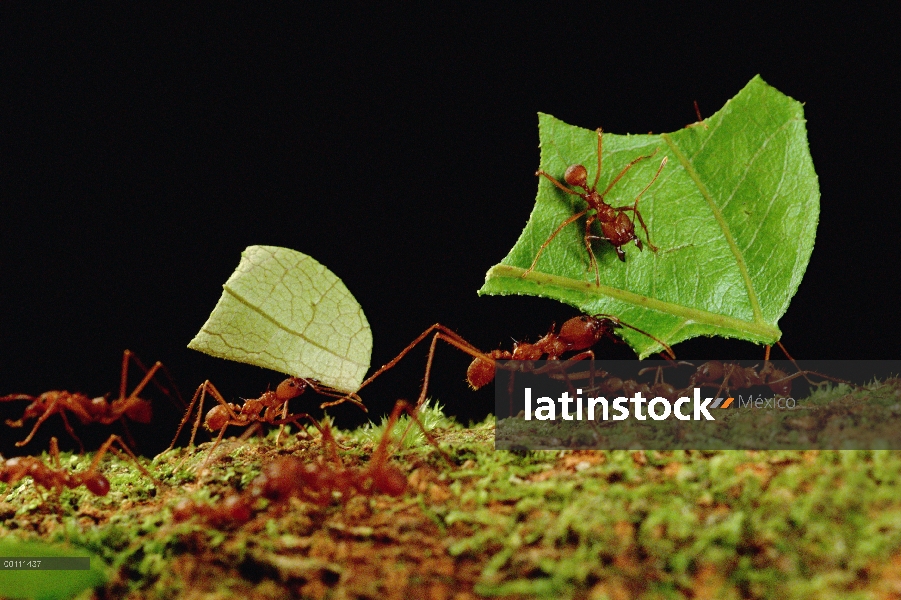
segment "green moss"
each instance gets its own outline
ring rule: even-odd
[[[447,465],[432,446],[423,443],[392,452],[392,461],[410,480],[408,492],[397,499],[381,495],[335,500],[324,507],[296,500],[277,507],[261,502],[252,521],[217,530],[198,518],[176,524],[171,509],[185,497],[200,505],[218,503],[225,495],[245,489],[267,461],[286,453],[315,460],[322,454],[319,440],[287,435],[276,448],[273,435],[244,442],[225,439],[208,463],[209,445],[163,454],[150,467],[160,486],[140,475],[131,463],[112,456],[100,467],[113,483],[111,495],[99,499],[81,488],[56,495],[36,488],[30,479],[0,487],[0,498],[6,518],[0,526],[0,538],[37,539],[68,543],[97,555],[117,573],[106,585],[108,594],[177,597],[199,590],[226,595],[333,594],[419,597],[443,589],[496,597],[555,597],[730,598],[881,597],[894,592],[901,555],[901,453],[889,451],[709,451],[495,452],[492,420],[463,429],[436,414],[424,421],[456,466]],[[378,439],[371,429],[336,433],[347,469],[364,468]],[[64,465],[85,469],[90,459],[63,455]],[[384,570],[389,562],[400,580],[385,581]]]

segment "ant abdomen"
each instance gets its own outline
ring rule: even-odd
[[[496,373],[495,360],[508,360],[515,357],[509,352],[501,350],[494,350],[487,354],[492,360],[490,362],[478,357],[473,360],[467,370],[467,381],[473,390],[477,390],[493,381]]]
[[[227,409],[221,405],[217,405],[208,411],[205,417],[204,424],[207,429],[211,431],[221,430],[229,420],[230,416]]]
[[[147,424],[151,422],[153,414],[151,406],[149,402],[141,400],[135,402],[125,410],[125,416],[138,423]]]
[[[84,482],[85,487],[93,494],[99,496],[106,496],[110,489],[110,483],[106,477],[101,474],[97,473],[88,477],[87,476]]]

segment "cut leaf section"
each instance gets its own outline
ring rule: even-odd
[[[606,202],[615,207],[630,205],[650,180],[665,155],[669,161],[658,179],[642,197],[639,208],[649,228],[651,241],[660,248],[657,254],[628,244],[626,263],[621,263],[607,241],[595,241],[593,247],[600,268],[600,286],[596,282],[584,241],[584,218],[564,228],[547,246],[533,271],[523,277],[544,242],[562,222],[587,206],[580,198],[566,194],[544,178],[539,178],[536,205],[521,236],[504,261],[489,270],[479,294],[523,294],[541,296],[568,303],[589,314],[608,313],[671,344],[702,335],[719,335],[770,345],[782,336],[777,324],[800,284],[813,248],[819,213],[819,188],[808,147],[802,105],[768,85],[758,76],[711,118],[673,133],[658,135],[603,135],[603,165],[597,189],[602,190],[632,159],[658,151],[653,159],[638,162],[606,195]],[[568,165],[583,164],[592,182],[597,170],[597,132],[566,124],[549,115],[539,114],[541,168],[561,181]],[[622,334],[641,358],[661,349],[657,343],[636,332],[623,329]],[[643,239],[644,233],[636,222],[636,233]],[[601,236],[600,226],[591,232]]]
[[[250,246],[243,253],[238,267],[225,284],[223,294],[207,321],[187,347],[215,356],[271,369],[293,376],[314,379],[341,392],[356,392],[369,367],[372,347],[371,329],[361,307],[340,279],[312,257],[290,249],[271,246]]]

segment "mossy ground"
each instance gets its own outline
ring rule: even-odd
[[[320,440],[294,435],[277,448],[274,433],[264,438],[224,441],[206,468],[197,473],[209,446],[173,451],[156,459],[150,470],[165,485],[155,486],[127,462],[111,456],[101,467],[113,485],[109,496],[94,497],[81,488],[58,495],[36,488],[30,478],[13,485],[0,484],[0,539],[42,540],[89,551],[109,564],[109,579],[103,587],[83,593],[86,597],[281,598],[288,594],[312,598],[475,598],[479,597],[674,598],[901,598],[901,453],[892,451],[550,451],[519,454],[494,450],[494,420],[464,429],[434,413],[426,417],[433,435],[456,463],[449,467],[433,448],[419,439],[395,451],[393,461],[408,475],[409,489],[402,497],[375,496],[338,499],[324,507],[297,500],[281,506],[260,507],[251,522],[216,530],[199,519],[175,523],[171,509],[184,498],[210,503],[249,484],[267,461],[286,453],[315,460],[322,454]],[[342,459],[351,469],[365,465],[380,434],[376,428],[339,434]],[[84,468],[91,457],[62,456],[67,468]],[[878,392],[901,398],[901,385],[895,380]]]

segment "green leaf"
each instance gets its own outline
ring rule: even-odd
[[[372,347],[372,333],[361,307],[338,277],[314,259],[294,250],[271,246],[250,246],[243,253],[238,267],[225,284],[223,294],[209,318],[188,347],[215,356],[275,370],[289,375],[314,379],[341,392],[356,392],[369,367]]]
[[[0,555],[6,559],[61,557],[89,557],[91,566],[90,570],[18,570],[0,569],[0,597],[9,598],[29,598],[53,600],[69,598],[86,589],[96,587],[106,582],[106,576],[102,561],[86,551],[68,549],[39,542],[24,542],[8,539],[0,540]]]
[[[782,336],[776,322],[785,312],[805,272],[814,243],[819,211],[819,188],[808,147],[802,105],[768,85],[758,76],[711,118],[668,135],[603,135],[603,167],[598,187],[601,191],[633,158],[658,151],[654,158],[637,163],[610,191],[605,200],[614,207],[628,205],[651,180],[664,155],[669,159],[659,178],[642,197],[639,207],[659,252],[640,251],[633,245],[624,246],[628,260],[621,264],[608,241],[596,241],[593,246],[601,272],[598,286],[584,244],[584,218],[564,228],[541,255],[534,271],[523,277],[542,245],[564,220],[586,207],[584,201],[559,190],[543,177],[539,178],[536,206],[519,240],[502,263],[490,269],[479,294],[521,294],[542,296],[568,303],[589,314],[609,313],[672,344],[701,335],[721,335],[770,345]],[[592,183],[597,167],[597,132],[570,126],[548,115],[540,114],[541,168],[561,181],[568,165],[583,164]],[[659,345],[639,333],[624,328],[621,333],[642,358],[659,349]],[[636,222],[636,234],[646,242],[644,232]]]

